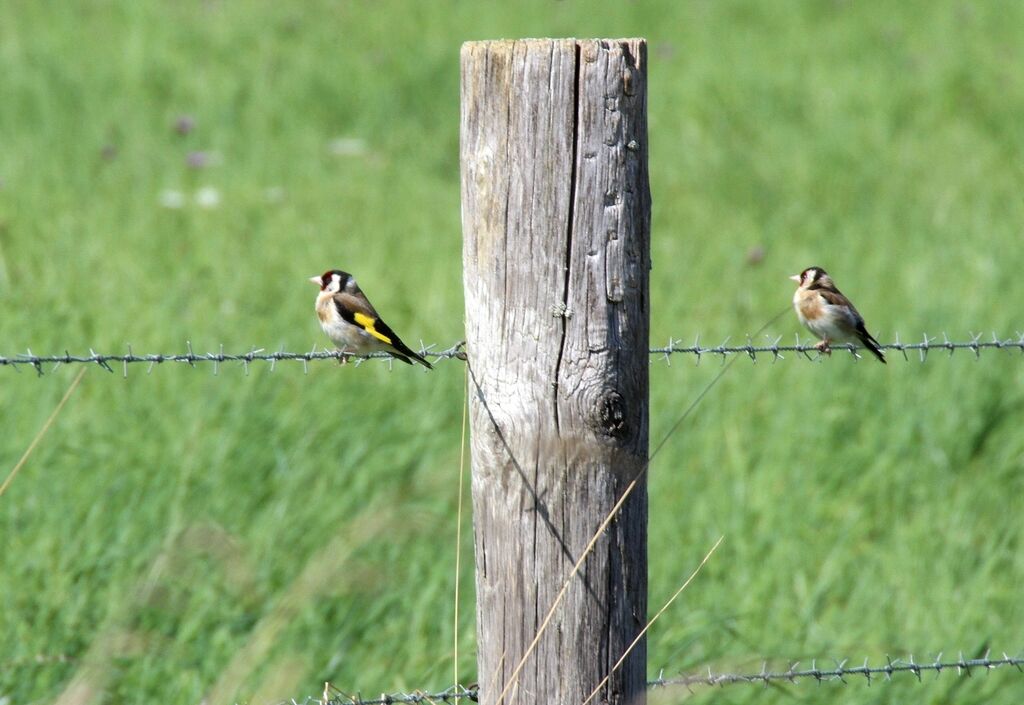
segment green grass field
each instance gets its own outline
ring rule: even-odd
[[[828,267],[881,339],[1024,332],[1024,48],[1024,7],[1015,3],[907,2],[527,2],[510,7],[462,2],[317,2],[41,3],[13,0],[0,6],[0,354],[183,351],[309,349],[323,344],[306,278],[332,266],[350,270],[406,342],[450,345],[463,337],[458,146],[458,51],[463,40],[531,36],[646,36],[650,43],[650,160],[653,201],[652,342],[742,340],[788,304],[793,286],[785,277],[813,264]],[[448,686],[453,678],[452,625],[463,366],[454,360],[429,372],[375,363],[341,369],[329,362],[220,369],[135,365],[127,378],[92,369],[0,502],[0,703],[266,702],[318,694],[325,680],[362,694]],[[721,534],[726,540],[702,574],[650,633],[650,671],[759,670],[763,661],[948,654],[1024,649],[1024,356],[970,352],[884,366],[839,354],[820,364],[739,360],[650,468],[650,604],[659,608]],[[658,692],[657,701],[1017,703],[1024,676],[1009,669],[974,678],[906,676],[890,683]],[[44,377],[0,367],[0,480],[13,467],[78,372],[66,366]],[[720,368],[681,356],[651,367],[652,445]],[[475,676],[471,527],[463,528],[459,678]],[[800,328],[789,314],[767,330],[789,342]],[[195,203],[201,189],[217,189],[215,208]],[[187,166],[189,153],[206,152],[206,168]],[[173,129],[185,114],[196,123],[187,135]]]

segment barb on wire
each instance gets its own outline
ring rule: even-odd
[[[767,684],[778,681],[795,682],[799,680],[813,679],[818,682],[838,681],[847,684],[847,677],[863,677],[870,686],[874,679],[881,676],[890,681],[894,675],[909,673],[921,681],[923,673],[933,672],[938,676],[943,670],[956,671],[958,675],[972,676],[973,670],[983,669],[987,672],[998,668],[1013,667],[1024,673],[1024,656],[1011,657],[1004,652],[1001,658],[992,658],[989,652],[981,658],[965,658],[962,651],[956,660],[943,660],[940,652],[932,662],[915,662],[912,654],[906,659],[893,659],[887,656],[884,665],[870,666],[867,658],[860,666],[847,666],[848,659],[832,660],[833,667],[819,667],[816,659],[811,661],[810,667],[800,668],[800,662],[792,662],[786,670],[770,671],[766,661],[758,673],[713,673],[710,669],[705,673],[666,678],[660,677],[648,683],[649,688],[679,686],[690,688],[700,685],[713,686],[722,686],[741,683]]]
[[[1024,655],[1013,657],[1003,653],[1001,658],[993,658],[989,652],[980,658],[966,658],[961,651],[956,659],[943,660],[941,652],[931,662],[918,662],[912,654],[905,659],[885,658],[884,664],[870,667],[868,658],[859,666],[848,666],[849,659],[829,660],[832,666],[818,666],[819,659],[811,660],[809,667],[800,668],[802,662],[793,662],[783,670],[770,670],[766,661],[760,671],[751,673],[715,673],[709,668],[706,673],[666,678],[661,675],[647,684],[650,689],[675,687],[714,686],[722,687],[740,683],[768,685],[773,682],[784,681],[792,683],[802,680],[812,680],[818,683],[838,682],[848,686],[850,677],[862,677],[869,686],[879,678],[889,681],[902,674],[909,674],[922,682],[922,674],[933,673],[938,677],[943,671],[955,671],[958,676],[973,676],[976,671],[982,670],[986,672],[1011,666],[1024,674]],[[455,685],[438,692],[421,691],[386,693],[377,697],[365,698],[358,694],[349,694],[331,685],[329,689],[334,695],[328,699],[309,697],[302,701],[290,700],[291,705],[381,705],[470,701],[475,702],[479,699],[478,685],[467,686]]]
[[[308,362],[323,360],[352,360],[357,366],[370,359],[393,362],[394,358],[383,352],[362,356],[335,350],[312,350],[308,352],[290,352],[282,350],[271,353],[255,347],[244,353],[225,353],[222,344],[217,352],[197,353],[189,340],[184,353],[158,354],[135,354],[130,344],[125,354],[101,354],[90,348],[88,355],[73,355],[67,351],[63,354],[37,355],[30,350],[23,354],[8,357],[0,356],[0,366],[7,366],[19,371],[21,366],[31,366],[41,377],[45,372],[44,365],[53,365],[52,370],[68,364],[95,364],[110,372],[114,371],[110,363],[120,364],[123,377],[127,377],[129,364],[146,363],[150,373],[156,365],[167,363],[184,363],[195,369],[201,363],[211,363],[213,373],[217,376],[223,363],[240,363],[247,375],[253,362],[268,362],[273,372],[278,361],[302,362],[304,372],[308,372]],[[670,337],[666,346],[649,349],[649,353],[670,365],[672,355],[693,355],[698,366],[706,356],[717,356],[723,363],[730,355],[746,355],[756,364],[760,356],[770,356],[772,363],[787,359],[783,353],[795,353],[811,361],[820,361],[826,357],[814,344],[797,339],[794,345],[781,345],[782,337],[767,336],[764,344],[756,345],[748,335],[746,345],[730,345],[730,338],[715,346],[702,345],[698,335],[692,345],[682,345],[680,341]],[[920,361],[924,363],[930,350],[946,351],[951,358],[959,350],[971,350],[978,361],[983,351],[996,350],[1024,352],[1024,333],[1018,333],[1016,337],[1000,338],[994,332],[989,340],[982,340],[981,334],[972,334],[970,341],[951,341],[944,332],[941,337],[924,334],[921,342],[903,343],[897,333],[894,342],[880,345],[880,349],[900,352],[909,361],[908,352],[917,352]],[[435,350],[436,345],[421,346],[420,355],[437,360],[467,359],[464,340],[442,350]],[[847,352],[856,359],[860,359],[860,348],[849,344],[834,344],[830,350],[837,352]]]

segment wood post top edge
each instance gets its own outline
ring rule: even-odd
[[[646,44],[648,40],[644,37],[594,38],[519,38],[511,39],[507,38],[482,40],[471,40],[463,42],[461,50],[465,51],[475,48],[485,48],[511,46],[518,44],[533,45],[544,45],[565,43],[570,44],[593,43],[615,43],[619,44],[632,43]]]

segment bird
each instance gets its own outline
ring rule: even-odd
[[[821,340],[815,347],[823,353],[830,354],[830,343],[860,343],[884,364],[886,360],[879,343],[867,330],[863,318],[848,298],[840,292],[827,272],[820,267],[812,266],[789,278],[799,283],[793,298],[793,304],[800,322]]]
[[[383,351],[412,366],[414,360],[429,369],[433,366],[421,355],[409,348],[380,317],[351,274],[341,270],[333,269],[308,280],[321,287],[316,299],[315,309],[323,330],[339,350],[360,355]]]

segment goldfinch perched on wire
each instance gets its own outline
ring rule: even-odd
[[[315,309],[323,330],[339,350],[360,355],[383,351],[412,366],[414,360],[432,370],[432,364],[408,347],[378,315],[376,311],[350,274],[339,270],[330,270],[309,280],[321,288],[316,300]]]
[[[814,346],[823,353],[830,354],[830,343],[861,343],[883,363],[887,363],[877,340],[867,331],[862,317],[851,302],[837,289],[829,275],[821,267],[809,267],[799,274],[789,277],[799,284],[793,298],[793,304],[800,322],[822,341]]]

